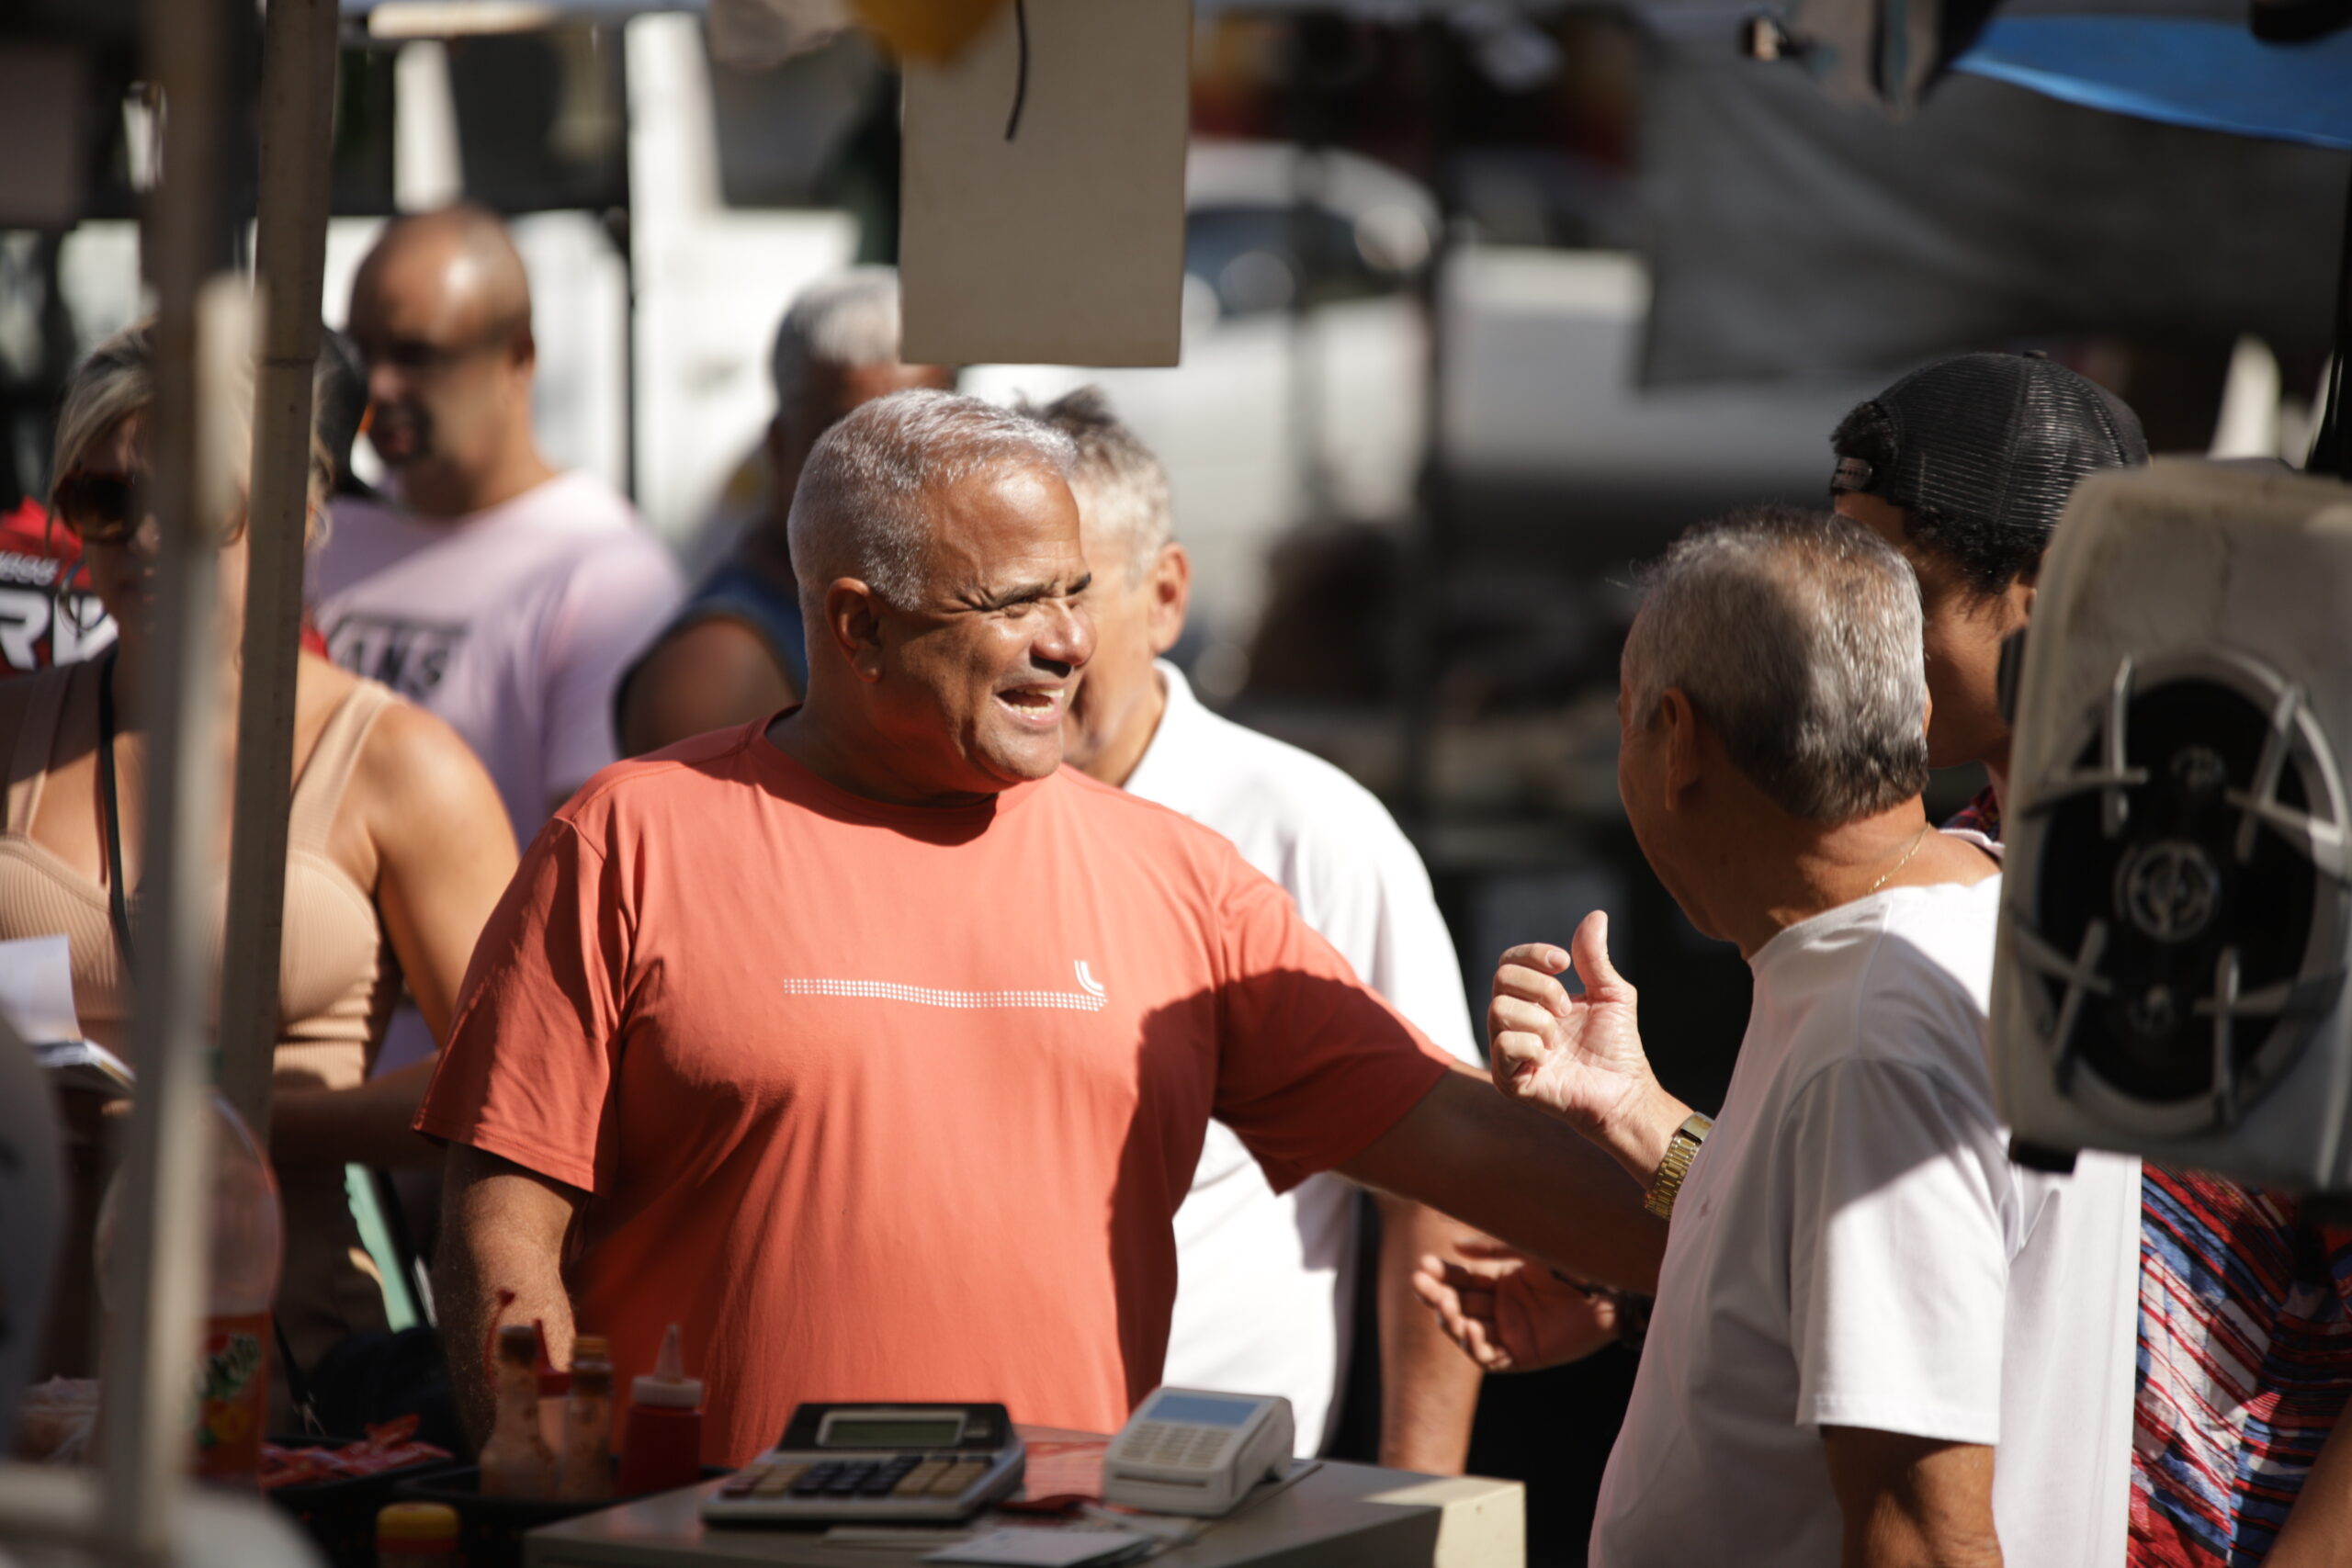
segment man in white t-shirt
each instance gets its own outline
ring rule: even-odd
[[[499,788],[518,840],[527,842],[555,808],[617,754],[612,704],[618,675],[662,626],[683,593],[671,554],[642,527],[627,500],[592,474],[557,471],[539,453],[530,423],[535,353],[527,276],[502,223],[484,209],[459,206],[391,223],[363,263],[352,290],[349,330],[368,365],[369,439],[389,470],[397,502],[341,501],[310,570],[314,615],[336,662],[390,685],[446,718],[477,752]]]
[[[1334,766],[1295,747],[1232,723],[1204,707],[1163,654],[1180,636],[1190,593],[1187,554],[1170,536],[1171,507],[1165,470],[1091,388],[1041,410],[1040,417],[1073,437],[1079,458],[1070,477],[1093,581],[1087,595],[1097,643],[1065,723],[1065,760],[1092,776],[1182,813],[1229,839],[1249,863],[1290,892],[1306,923],[1332,943],[1362,977],[1438,1044],[1478,1066],[1458,963],[1420,858],[1375,796]],[[1350,1352],[1357,1247],[1358,1190],[1337,1176],[1318,1176],[1279,1196],[1234,1133],[1212,1122],[1191,1188],[1174,1220],[1180,1280],[1162,1379],[1174,1385],[1283,1394],[1293,1403],[1301,1453],[1317,1453],[1329,1439]],[[1432,1473],[1461,1472],[1480,1380],[1412,1298],[1414,1260],[1464,1230],[1415,1202],[1381,1196],[1382,1462]]]
[[[1570,955],[1536,944],[1506,953],[1488,1015],[1498,1086],[1569,1120],[1609,1148],[1671,1217],[1666,1256],[1634,1397],[1603,1481],[1590,1554],[1600,1568],[1669,1563],[2104,1565],[2121,1563],[2125,1545],[2137,1254],[2137,1162],[2086,1154],[2069,1177],[2013,1165],[1992,1099],[1984,1038],[1999,890],[1996,864],[1980,845],[1930,830],[1924,811],[1926,691],[1917,587],[1898,553],[1843,518],[1775,507],[1686,534],[1657,570],[1623,654],[1620,784],[1629,819],[1653,869],[1701,931],[1738,944],[1755,976],[1751,1017],[1720,1117],[1711,1129],[1655,1083],[1636,1033],[1635,994],[1608,964],[1603,917],[1588,917],[1572,943],[1580,997],[1560,986]],[[1429,1263],[1418,1283],[1475,1358],[1490,1367],[1540,1365],[1582,1349],[1586,1297],[1545,1270],[1504,1261]]]

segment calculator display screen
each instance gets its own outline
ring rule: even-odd
[[[1190,1394],[1171,1393],[1162,1395],[1150,1406],[1150,1417],[1153,1421],[1216,1427],[1238,1427],[1243,1424],[1259,1402],[1252,1400],[1227,1399]]]
[[[918,1448],[952,1446],[961,1438],[963,1417],[951,1414],[938,1416],[863,1416],[836,1415],[827,1419],[820,1443],[828,1448]]]

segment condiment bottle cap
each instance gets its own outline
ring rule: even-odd
[[[575,1365],[583,1360],[609,1360],[609,1343],[605,1336],[582,1334],[575,1337],[571,1360]]]
[[[692,1409],[702,1404],[703,1385],[700,1380],[684,1378],[679,1325],[672,1324],[667,1328],[653,1373],[635,1377],[632,1383],[632,1401],[638,1404],[666,1408]]]
[[[379,1543],[394,1542],[412,1543],[454,1542],[459,1535],[459,1518],[455,1509],[445,1504],[424,1502],[402,1502],[384,1506],[377,1515],[377,1539]]]

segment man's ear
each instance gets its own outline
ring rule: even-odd
[[[827,588],[824,601],[825,626],[832,642],[861,680],[872,684],[882,676],[883,640],[878,596],[860,580],[842,577]]]
[[[509,346],[510,360],[514,368],[521,371],[533,371],[536,366],[536,340],[532,329],[526,324],[515,332]]]
[[[1661,694],[1653,722],[1664,730],[1666,771],[1664,783],[1667,808],[1679,809],[1687,795],[1699,784],[1702,770],[1702,722],[1694,705],[1681,689],[1670,686]]]
[[[1149,642],[1155,656],[1165,654],[1181,638],[1189,605],[1191,570],[1188,554],[1182,545],[1171,543],[1163,547],[1150,570],[1147,584]]]

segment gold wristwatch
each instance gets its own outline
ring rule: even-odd
[[[1645,1201],[1645,1212],[1663,1220],[1670,1217],[1678,1195],[1692,1162],[1712,1126],[1712,1118],[1693,1111],[1675,1131],[1648,1188]]]

